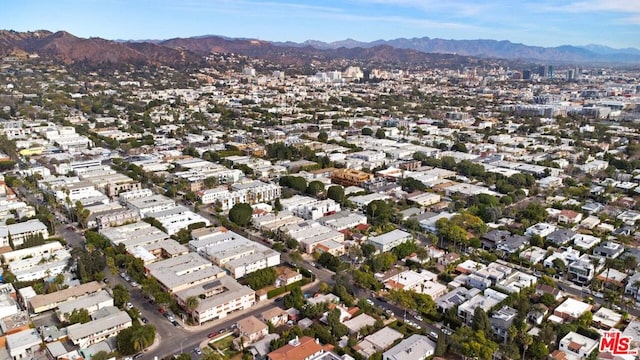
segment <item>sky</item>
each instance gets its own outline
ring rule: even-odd
[[[528,45],[546,46],[598,44],[618,48],[633,47],[640,48],[640,0],[329,0],[319,1],[297,0],[15,0],[2,0],[0,4],[0,29],[21,31],[46,30],[54,31],[65,30],[77,36],[127,40],[160,39],[206,35],[217,35],[275,41],[293,41],[300,42],[310,39],[325,41],[337,41],[349,38],[361,41],[384,39],[423,37],[450,39],[484,39],[507,40]]]

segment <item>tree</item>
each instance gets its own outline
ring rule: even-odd
[[[373,254],[376,252],[376,248],[373,244],[367,243],[365,243],[360,246],[360,247],[364,256],[368,258]]]
[[[492,334],[491,322],[486,312],[480,307],[476,307],[474,311],[473,317],[471,326],[473,330],[478,331],[482,331],[487,338],[491,338]]]
[[[308,185],[306,189],[306,193],[313,196],[316,196],[322,193],[325,189],[325,184],[320,181],[315,180],[317,181],[311,181]]]
[[[122,330],[116,337],[116,343],[118,351],[119,352],[124,355],[130,355],[141,351],[152,344],[155,338],[156,330],[153,325],[139,325],[135,322],[133,326]]]
[[[545,359],[549,353],[549,349],[546,344],[540,341],[536,340],[530,345],[529,350],[530,356],[534,359],[539,360],[541,359]]]
[[[71,314],[65,314],[70,325],[78,323],[83,324],[88,322],[92,320],[87,309],[83,308],[81,309],[74,309]]]
[[[379,128],[376,130],[375,137],[379,139],[384,139],[386,138],[386,134],[384,129],[383,128]]]
[[[242,227],[246,226],[250,223],[253,211],[252,207],[247,203],[237,203],[229,212],[229,220],[237,225]]]
[[[341,204],[343,203],[345,196],[344,188],[342,186],[336,185],[332,185],[334,186],[330,186],[327,190],[327,197]]]
[[[330,270],[336,272],[342,263],[339,258],[338,258],[331,254],[326,252],[323,252],[320,256],[318,260],[318,263]]]
[[[261,289],[274,283],[277,277],[276,271],[272,268],[263,268],[265,269],[260,269],[249,274],[248,274],[246,278],[248,286],[255,290]]]
[[[292,307],[297,309],[301,309],[304,304],[304,297],[300,287],[294,287],[290,292],[290,293],[285,296],[283,301],[283,305],[287,308],[291,308]]]
[[[130,295],[128,291],[123,285],[119,284],[117,284],[112,290],[114,300],[114,304],[116,307],[120,307],[130,301]]]
[[[436,347],[434,353],[435,356],[441,357],[445,355],[447,348],[447,344],[445,339],[445,335],[441,333],[438,337],[436,341]]]
[[[317,139],[318,141],[326,143],[328,140],[328,136],[327,132],[323,131],[321,131],[318,135]]]
[[[371,128],[365,127],[364,127],[361,132],[362,135],[367,136],[372,136],[373,134],[373,130]]]
[[[198,307],[200,303],[199,298],[195,296],[190,296],[185,299],[185,308],[192,318],[193,320],[194,316],[194,312]]]
[[[461,327],[451,336],[451,350],[456,353],[463,356],[472,358],[475,357],[481,360],[489,360],[493,358],[493,354],[497,351],[498,345],[494,342],[486,338],[483,331],[475,331],[469,327]]]

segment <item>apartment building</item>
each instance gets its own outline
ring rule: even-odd
[[[362,171],[351,169],[337,169],[332,172],[331,177],[332,183],[344,186],[361,186],[365,182],[373,179],[373,174],[367,173]]]
[[[371,237],[366,241],[370,244],[374,245],[379,252],[386,252],[390,251],[397,246],[405,242],[413,239],[411,234],[402,230],[397,229],[392,231],[378,236]]]
[[[104,285],[96,281],[95,281],[64,289],[53,293],[33,296],[28,298],[29,307],[32,312],[36,314],[56,308],[62,303],[66,301],[76,299],[82,296],[100,291],[104,288]]]
[[[132,326],[132,320],[128,314],[124,311],[117,311],[117,312],[95,320],[82,324],[77,323],[67,327],[68,339],[74,344],[82,349],[115,336],[121,331]]]
[[[143,218],[147,216],[147,214],[161,211],[170,209],[176,206],[175,201],[165,196],[156,194],[155,195],[127,200],[127,207],[137,212],[139,216]]]
[[[509,296],[491,289],[486,289],[482,295],[477,295],[463,303],[458,308],[458,316],[464,324],[470,325],[472,320],[475,309],[479,307],[480,308],[487,312],[493,307],[508,297]]]
[[[203,204],[213,204],[224,211],[229,210],[235,205],[239,203],[248,203],[252,205],[263,202],[270,202],[281,196],[281,188],[278,184],[267,183],[260,181],[250,181],[252,182],[236,183],[229,186],[220,186],[212,189],[202,190],[197,193]]]
[[[195,295],[199,300],[198,305],[192,314],[195,320],[200,324],[212,320],[221,319],[234,312],[247,309],[255,304],[255,292],[247,286],[241,285],[231,277],[222,275],[212,280],[199,283],[175,292],[174,295],[179,305],[186,309],[186,299]]]
[[[27,238],[32,237],[41,236],[46,239],[49,235],[47,228],[40,220],[33,219],[27,221],[4,226],[0,226],[0,245],[5,247],[10,245],[9,239],[10,237],[14,247],[15,248],[22,246]]]
[[[199,255],[195,253],[187,253],[187,254],[149,264],[145,266],[147,274],[153,277],[159,282],[163,289],[172,294],[200,284],[207,283],[225,276],[225,272],[221,269]]]
[[[250,240],[234,232],[228,231],[201,236],[196,240],[189,241],[189,247],[194,251],[221,267],[227,270],[235,278],[239,278],[257,270],[278,265],[280,264],[280,253],[261,244]]]

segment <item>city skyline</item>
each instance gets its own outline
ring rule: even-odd
[[[462,40],[485,39],[503,40],[537,46],[583,45],[596,44],[617,48],[640,47],[640,4],[623,0],[533,1],[516,1],[492,0],[479,3],[469,0],[446,2],[427,0],[370,0],[326,1],[321,4],[313,4],[300,0],[278,1],[224,0],[216,1],[196,0],[180,2],[164,0],[127,2],[118,0],[98,1],[67,0],[58,2],[10,0],[4,3],[4,29],[20,31],[49,30],[53,31],[64,30],[78,36],[128,40],[161,39],[207,35],[252,38],[271,41],[294,41],[317,40],[331,42],[349,38],[361,41],[402,38],[424,37]]]

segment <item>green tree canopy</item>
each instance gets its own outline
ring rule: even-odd
[[[337,185],[333,185],[328,188],[327,193],[327,197],[339,203],[343,203],[345,196],[344,188],[341,186]]]
[[[250,223],[253,211],[252,207],[247,203],[238,203],[232,207],[232,208],[229,212],[229,220],[238,225],[242,227],[246,226]]]

